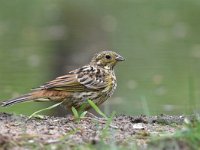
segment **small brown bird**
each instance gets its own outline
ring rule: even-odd
[[[92,107],[87,102],[88,98],[93,101],[96,105],[100,105],[110,97],[113,93],[117,86],[115,73],[114,72],[114,67],[118,61],[124,61],[124,58],[115,52],[111,51],[103,51],[98,53],[94,56],[89,64],[77,69],[70,72],[66,75],[58,77],[56,79],[46,83],[38,88],[34,89],[29,93],[16,98],[10,99],[6,101],[2,102],[2,106],[9,106],[18,103],[28,101],[46,101],[63,102],[64,106],[70,111],[72,106],[77,109],[81,109],[86,110]],[[84,108],[81,107],[84,106]]]

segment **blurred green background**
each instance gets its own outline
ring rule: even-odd
[[[200,105],[200,32],[200,1],[196,0],[170,0],[166,1],[154,0],[90,0],[60,0],[56,1],[52,0],[36,0],[32,1],[22,0],[14,0],[10,1],[2,0],[0,4],[0,99],[3,100],[11,98],[27,92],[31,89],[53,79],[57,76],[65,74],[66,72],[88,63],[93,54],[99,51],[107,49],[116,51],[127,59],[125,62],[121,63],[115,68],[118,81],[118,87],[113,97],[106,102],[102,108],[105,112],[110,112],[114,110],[119,114],[128,114],[132,115],[145,114],[153,115],[162,113],[173,114],[188,114],[199,111]],[[50,105],[50,103],[37,103],[31,102],[17,105],[6,108],[0,108],[0,112],[12,112],[24,114],[30,114],[39,109]]]

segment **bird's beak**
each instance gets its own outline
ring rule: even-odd
[[[124,61],[125,60],[122,56],[118,55],[116,57],[117,62],[118,61]]]

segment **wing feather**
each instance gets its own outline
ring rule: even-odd
[[[78,80],[81,84],[90,89],[96,90],[100,90],[108,86],[108,84],[106,76],[106,72],[103,70],[98,69],[100,68],[95,68],[91,66],[87,68],[89,69],[87,70],[86,70],[80,74],[78,76]]]
[[[54,80],[50,81],[36,89],[36,90],[40,89],[45,89],[60,90],[70,92],[76,92],[89,91],[93,90],[96,91],[101,90],[106,87],[107,87],[107,82],[105,82],[106,78],[105,77],[105,73],[101,70],[94,67],[88,65],[70,72],[69,74],[62,76],[58,77]]]

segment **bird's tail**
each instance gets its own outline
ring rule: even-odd
[[[31,93],[27,94],[26,94],[19,97],[7,100],[2,102],[1,105],[3,107],[9,106],[14,104],[22,102],[29,101],[33,100],[32,95]]]

